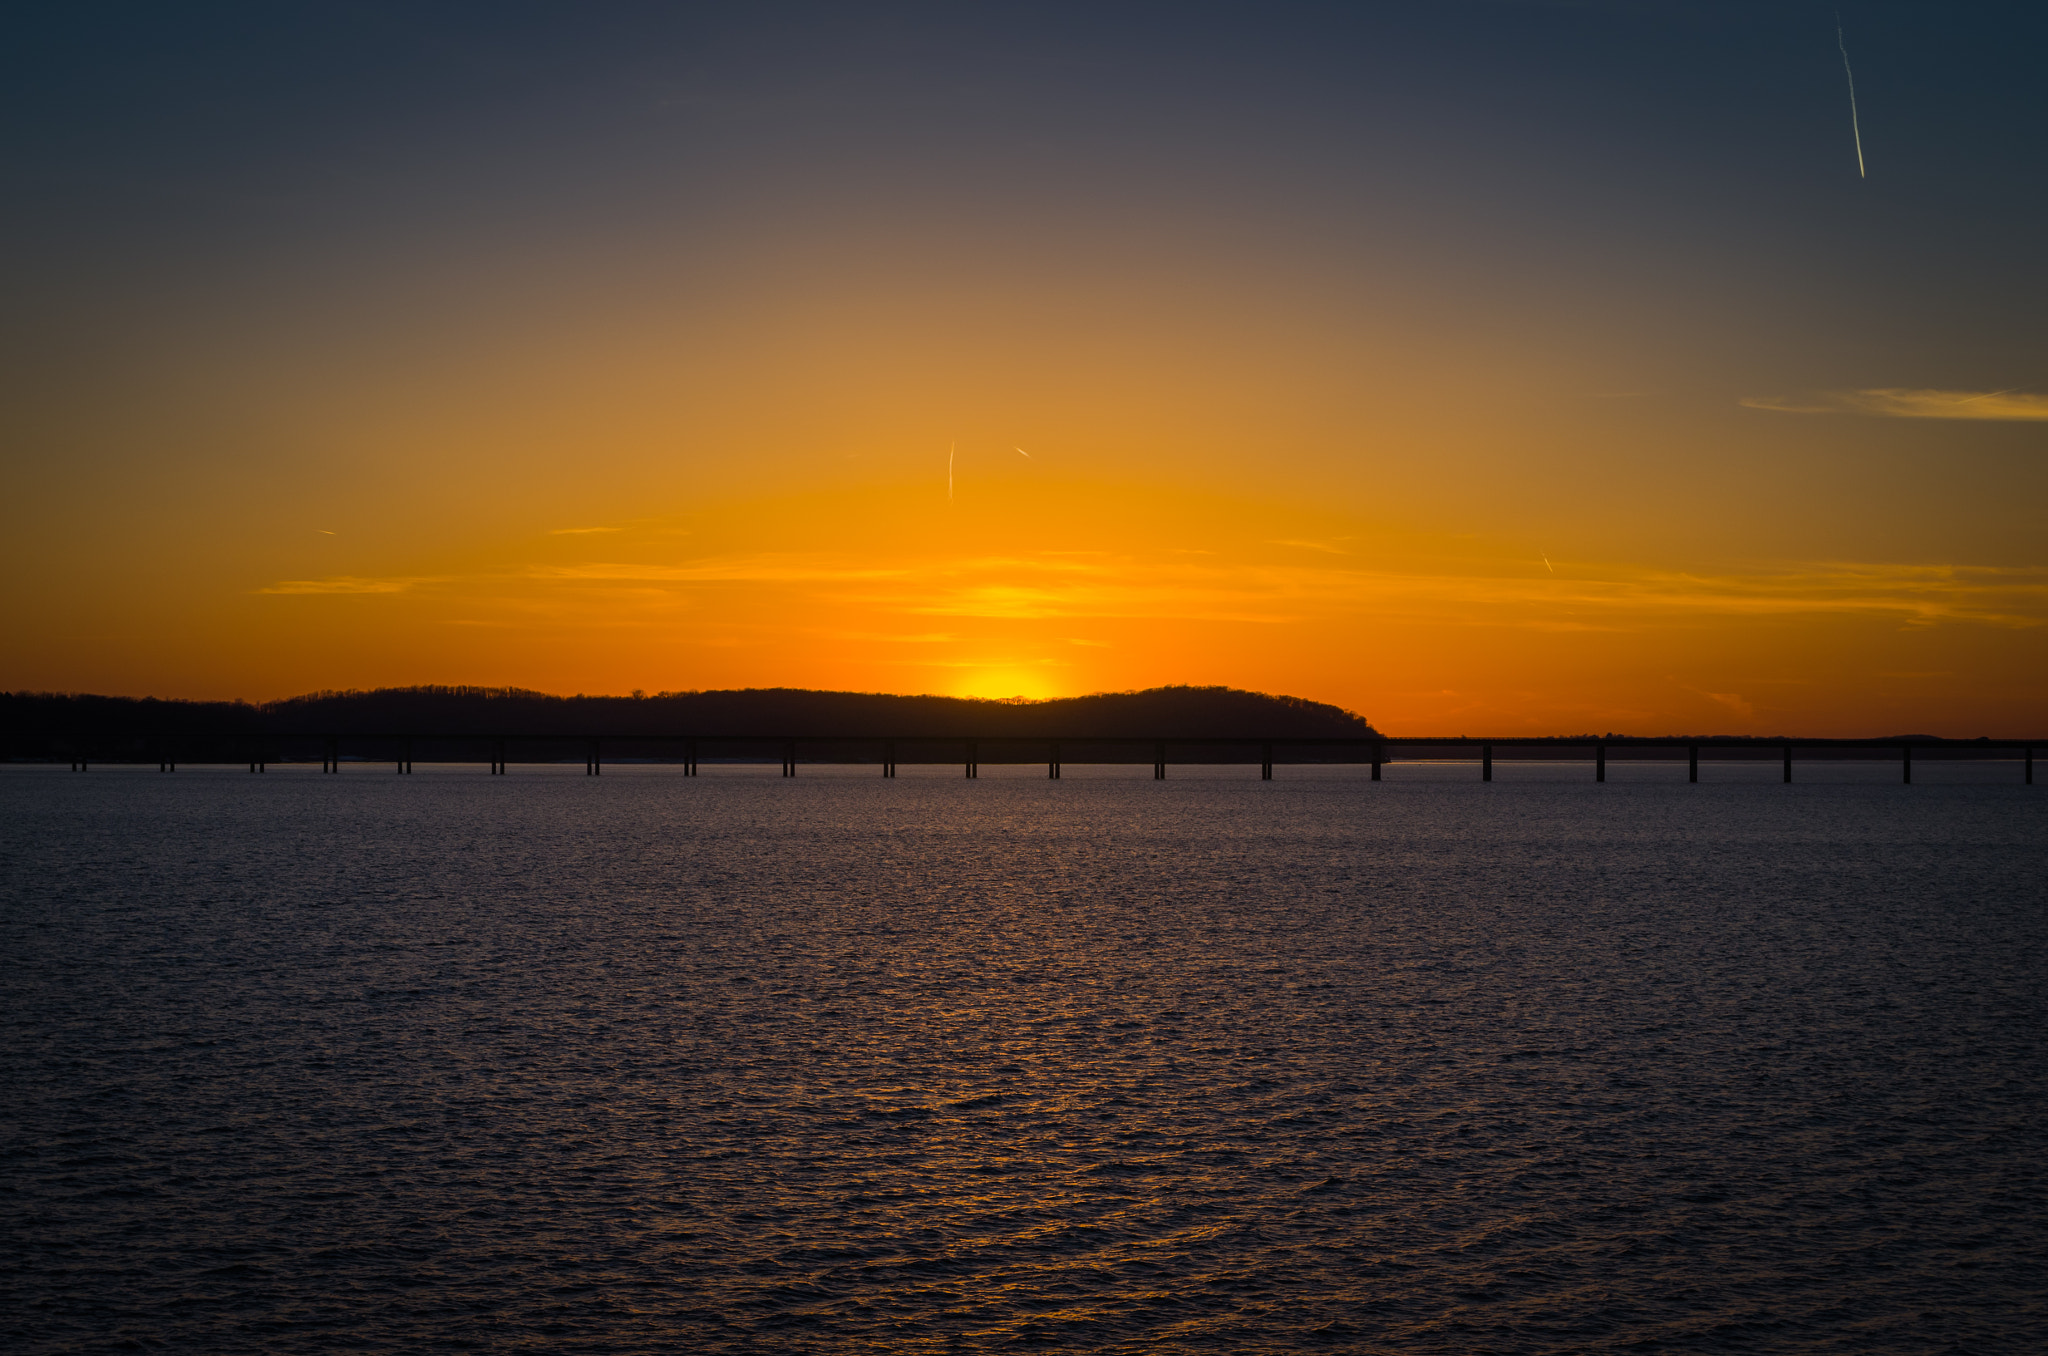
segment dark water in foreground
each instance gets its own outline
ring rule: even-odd
[[[480,772],[0,771],[0,941],[5,954],[0,1147],[7,1350],[949,1351],[954,1350],[1999,1352],[2029,1350],[2047,1329],[2048,795],[2006,764],[1926,768],[1910,789],[1887,767],[1712,770],[1698,787],[1670,768],[1507,767],[1486,787],[1466,768],[1398,767],[1378,786],[1347,770],[1261,783],[1241,768],[1153,783],[1146,769],[900,777],[634,769]]]

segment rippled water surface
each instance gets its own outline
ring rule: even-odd
[[[1994,1352],[2030,1350],[2048,1328],[2046,788],[2021,787],[2016,764],[1923,767],[1909,788],[1889,768],[1709,769],[1696,787],[1674,768],[1505,766],[1489,786],[1468,767],[1398,766],[1377,786],[1353,771],[1089,770],[905,774],[642,768],[417,772],[0,770],[5,1346],[10,1350],[946,1351],[951,1350]]]

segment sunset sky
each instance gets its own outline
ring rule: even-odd
[[[1866,177],[1860,177],[1832,5],[1722,0],[1356,4],[337,4],[49,5],[9,20],[0,140],[9,193],[0,221],[3,688],[263,699],[323,688],[460,682],[594,693],[766,685],[1035,698],[1178,683],[1224,683],[1342,704],[1395,733],[1632,732],[2037,735],[2048,726],[2048,8],[2030,4],[1845,3]]]

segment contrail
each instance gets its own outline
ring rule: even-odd
[[[1539,553],[1544,561],[1546,567],[1551,573],[1555,573],[1554,568],[1548,560],[1547,555],[1543,555]]]
[[[1029,454],[1024,451],[1021,447],[1015,449],[1022,455],[1029,459]]]
[[[949,444],[948,473],[948,495],[949,503],[953,501],[954,495],[954,455],[958,443]]]
[[[1860,178],[1867,178],[1860,140],[1860,126],[1857,115],[1853,76],[1847,52],[1839,15],[1837,11],[1837,26],[1838,44],[1844,63],[1848,84],[1852,115],[1852,132],[1854,136]]]

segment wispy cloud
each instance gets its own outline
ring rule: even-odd
[[[783,583],[860,581],[899,578],[907,572],[901,569],[863,567],[822,557],[766,554],[715,559],[680,565],[598,562],[559,566],[537,566],[528,571],[528,577],[538,579],[635,582],[738,582]]]
[[[322,579],[281,581],[255,591],[260,594],[300,595],[393,594],[404,592],[422,584],[448,582],[449,576],[366,577],[348,576],[334,576]]]
[[[1354,569],[1341,566],[1201,565],[1183,560],[1108,559],[1086,564],[991,557],[923,566],[898,589],[864,596],[861,602],[915,615],[998,619],[1137,618],[1274,623],[1349,615],[1571,631],[1629,628],[1715,616],[1866,615],[1910,626],[1955,622],[2025,628],[2048,625],[2048,569],[1843,562],[1792,563],[1740,573],[1705,575],[1631,567],[1583,565],[1570,581],[1544,576]]]
[[[1752,718],[1755,713],[1754,704],[1737,693],[1717,693],[1686,685],[1688,690],[1711,701],[1743,719]]]
[[[2011,390],[1992,391],[1879,388],[1846,392],[1824,392],[1802,397],[1744,397],[1738,402],[1746,407],[1777,412],[1808,414],[1848,414],[1900,418],[1995,421],[2048,421],[2048,396]]]
[[[824,631],[815,633],[830,639],[866,643],[902,644],[951,644],[960,642],[964,637],[950,633],[927,633],[907,634],[867,631]]]
[[[593,527],[580,527],[551,529],[548,535],[581,535],[613,533],[625,530],[619,527],[611,526],[597,526]]]
[[[1910,626],[1947,621],[2029,628],[2048,624],[2048,568],[1854,562],[1785,563],[1741,573],[1707,574],[1592,566],[1562,589],[1547,588],[1548,580],[1430,576],[1413,581],[1417,594],[1441,607],[1461,594],[1475,604],[1529,605],[1530,625],[1555,614],[1554,603],[1577,620],[1566,625],[1634,624],[1699,616],[1756,617],[1836,614],[1886,617]]]
[[[1331,557],[1291,565],[1162,554],[1017,553],[902,561],[880,568],[825,553],[747,554],[670,564],[600,562],[461,576],[335,577],[280,581],[259,592],[289,595],[398,595],[430,585],[436,598],[545,612],[567,608],[586,616],[592,586],[643,599],[613,618],[622,626],[684,602],[692,585],[790,589],[841,609],[839,628],[929,644],[959,639],[930,620],[1045,621],[1061,619],[1187,621],[1266,625],[1359,619],[1555,631],[1617,631],[1726,618],[1861,616],[1906,628],[1955,623],[2029,629],[2048,625],[2048,568],[1869,562],[1784,562],[1742,570],[1695,573],[1621,564],[1576,563],[1570,575],[1530,575],[1522,564],[1471,562],[1418,569],[1370,567]],[[884,617],[927,619],[903,635]],[[851,621],[864,610],[872,622]]]

